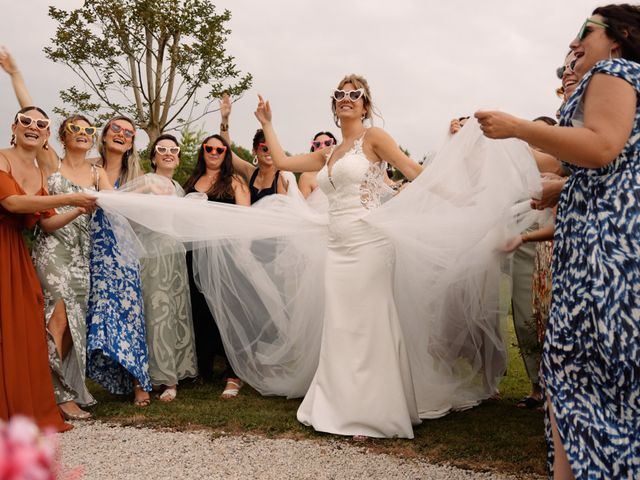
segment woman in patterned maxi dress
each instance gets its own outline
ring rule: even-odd
[[[568,128],[546,128],[497,112],[477,112],[485,134],[494,138],[518,137],[544,149],[566,162],[572,173],[560,197],[554,245],[552,304],[543,355],[543,375],[548,398],[548,439],[550,447],[550,469],[554,478],[603,479],[640,479],[640,269],[640,6],[612,5],[596,9],[571,45],[577,57],[575,71],[583,80],[561,110],[561,125]]]

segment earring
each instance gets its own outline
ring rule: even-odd
[[[42,148],[47,151],[49,150],[48,140],[46,141],[44,142],[46,143],[44,143]]]
[[[256,165],[257,167],[258,163],[257,155],[254,155],[253,160],[252,162],[255,167]]]
[[[15,147],[16,145],[16,138],[15,134],[12,134],[10,142],[10,145]]]

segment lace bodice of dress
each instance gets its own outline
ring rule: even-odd
[[[353,148],[345,153],[343,157],[334,162],[329,173],[327,164],[321,169],[317,176],[318,185],[328,198],[329,204],[329,211],[333,213],[348,210],[369,210],[380,206],[382,193],[384,189],[384,173],[386,165],[384,162],[373,163],[368,160],[363,151],[362,147],[364,136],[355,141]],[[329,159],[333,149],[326,155]]]

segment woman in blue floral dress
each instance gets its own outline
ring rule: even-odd
[[[561,110],[561,125],[568,128],[555,128],[536,125],[500,112],[480,112],[476,113],[486,135],[493,138],[517,137],[537,146],[563,160],[572,172],[560,196],[554,245],[552,304],[543,355],[543,375],[548,399],[547,420],[551,472],[556,479],[638,479],[640,473],[640,6],[610,5],[596,9],[584,23],[577,37],[570,45],[577,58],[574,70],[583,80]]]
[[[89,295],[87,318],[87,376],[114,394],[127,394],[134,393],[136,406],[144,407],[149,405],[151,385],[149,370],[139,261],[130,249],[120,247],[115,238],[123,238],[113,232],[120,227],[110,222],[99,208],[91,220],[92,241],[90,267],[91,285]],[[100,151],[104,169],[111,183],[117,188],[143,174],[134,147],[135,128],[129,118],[117,117],[108,122],[102,132]]]

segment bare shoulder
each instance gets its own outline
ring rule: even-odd
[[[235,173],[232,177],[232,186],[235,188],[247,188],[247,186],[246,182],[243,177]]]
[[[12,149],[0,149],[0,170],[3,171],[7,172],[11,169],[10,168],[8,157],[9,156]]]

